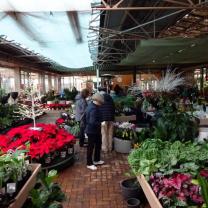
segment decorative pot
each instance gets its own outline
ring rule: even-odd
[[[47,103],[48,105],[56,103],[53,101],[47,101]]]
[[[61,100],[60,99],[59,104],[61,104],[65,105],[66,103],[66,101],[65,100]]]
[[[66,105],[69,105],[73,103],[73,101],[66,101]]]
[[[131,150],[131,140],[126,140],[114,137],[114,148],[116,152],[123,153],[129,153]]]
[[[66,158],[67,154],[67,151],[66,150],[62,150],[60,153],[60,157],[62,158]]]
[[[51,155],[47,155],[45,158],[45,162],[44,160],[45,164],[50,164],[52,160]]]
[[[127,208],[140,208],[140,204],[142,204],[139,202],[141,201],[135,198],[129,198],[127,201]]]
[[[140,200],[143,196],[143,193],[141,188],[138,183],[136,178],[131,178],[123,180],[120,183],[120,185],[123,197],[125,198],[123,199],[135,198],[139,199],[140,197]]]

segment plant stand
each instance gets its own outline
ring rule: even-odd
[[[145,194],[148,201],[151,207],[152,208],[163,208],[161,204],[153,191],[149,184],[146,180],[144,176],[145,175],[140,175],[136,177],[138,178],[137,179],[139,182],[141,187],[142,187],[144,194]]]
[[[39,164],[32,164],[32,173],[30,177],[26,183],[24,185],[18,194],[14,199],[14,202],[11,204],[10,204],[8,208],[21,208],[26,200],[29,194],[30,190],[34,187],[36,183],[37,175],[41,168],[41,165]]]
[[[131,150],[131,145],[132,147],[131,140],[126,140],[114,137],[114,150],[119,153],[122,153],[126,154],[130,152]]]

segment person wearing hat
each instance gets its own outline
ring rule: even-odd
[[[92,101],[88,106],[86,110],[86,125],[85,132],[88,138],[87,157],[87,168],[92,170],[96,170],[97,169],[96,165],[100,165],[104,164],[104,161],[100,160],[101,144],[102,144],[101,135],[101,119],[100,106],[104,103],[104,99],[102,95],[98,93],[95,93],[92,97]],[[94,152],[94,162],[93,159],[93,150]]]

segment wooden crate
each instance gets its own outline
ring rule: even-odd
[[[125,122],[132,121],[136,121],[136,115],[132,115],[130,116],[119,116],[115,117],[115,121],[118,122]]]
[[[156,196],[153,191],[151,187],[147,181],[146,180],[144,176],[145,175],[139,175],[138,177],[137,175],[137,180],[138,180],[143,190],[143,191],[145,194],[150,206],[152,207],[150,208],[163,208],[161,204]]]
[[[36,184],[37,176],[37,175],[41,168],[41,164],[32,164],[32,173],[30,177],[22,188],[18,194],[15,198],[14,200],[16,200],[11,204],[10,204],[8,208],[21,208],[26,200],[28,196],[30,191],[34,186]]]

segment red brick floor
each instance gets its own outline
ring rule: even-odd
[[[98,170],[94,171],[88,170],[86,167],[85,154],[86,156],[86,148],[81,148],[80,152],[78,155],[79,159],[75,163],[74,165],[63,171],[59,175],[59,182],[61,185],[63,190],[66,194],[68,198],[66,202],[64,202],[64,208],[122,208],[126,207],[125,201],[122,199],[121,192],[119,185],[120,181],[125,178],[125,173],[129,171],[127,160],[127,156],[113,152],[114,153],[102,155],[102,159],[106,161],[105,165],[99,166]]]
[[[61,185],[62,189],[65,193],[68,199],[63,203],[64,208],[125,208],[127,207],[121,195],[121,191],[119,186],[119,182],[123,179],[126,178],[125,173],[129,171],[127,159],[127,155],[125,155],[113,152],[110,154],[106,154],[102,155],[102,159],[105,161],[105,165],[99,166],[97,171],[91,171],[86,168],[86,148],[81,148],[77,155],[77,159],[74,165],[60,172],[59,175],[58,181]],[[49,111],[47,115],[38,120],[38,122],[49,123],[54,123],[59,116],[61,111]],[[149,208],[149,205],[144,207]],[[77,150],[77,144],[76,147]]]

